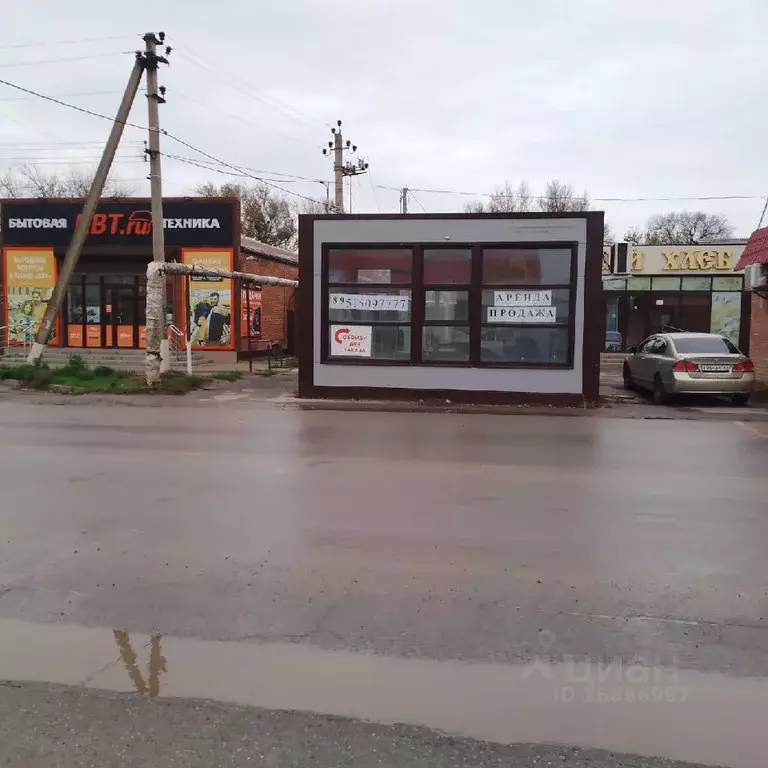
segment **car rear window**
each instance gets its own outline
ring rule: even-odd
[[[739,350],[728,340],[724,338],[715,336],[711,337],[674,338],[674,344],[679,354],[740,354]]]

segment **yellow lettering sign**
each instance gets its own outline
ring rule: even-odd
[[[678,269],[675,259],[676,254],[672,253],[662,252],[662,256],[664,257],[665,261],[664,270],[674,270]]]
[[[717,269],[724,269],[722,270],[731,269],[732,266],[730,254],[724,251],[717,255]]]
[[[715,261],[715,256],[706,251],[702,252],[697,252],[697,262],[700,269],[704,270],[713,269]]]
[[[680,252],[680,263],[679,268],[682,270],[693,270],[697,269],[697,265],[694,253],[690,252]]]
[[[631,268],[631,272],[642,272],[644,265],[644,252],[632,251]]]

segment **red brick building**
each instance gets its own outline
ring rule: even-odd
[[[259,348],[265,347],[267,343],[278,342],[286,350],[294,353],[296,307],[295,288],[265,285],[261,288],[260,331],[260,339]],[[242,236],[240,248],[239,270],[247,273],[298,280],[298,258],[296,253]]]
[[[762,284],[768,268],[768,226],[755,231],[749,239],[736,268],[746,270],[750,273],[747,281],[748,287],[752,288],[750,307],[750,346],[749,351],[761,386],[768,387],[768,283]]]

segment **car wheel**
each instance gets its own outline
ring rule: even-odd
[[[734,406],[744,406],[748,404],[750,398],[750,394],[746,393],[742,393],[731,396],[731,401]]]
[[[657,374],[654,379],[653,390],[653,402],[658,405],[663,405],[669,402],[669,396],[665,388],[661,377]]]
[[[630,390],[635,388],[631,373],[630,368],[627,362],[624,362],[622,372],[624,388]]]

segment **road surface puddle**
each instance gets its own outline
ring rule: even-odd
[[[396,658],[360,653],[328,651],[305,645],[221,642],[149,635],[69,625],[40,625],[14,620],[0,620],[0,679],[57,683],[155,696],[211,699],[275,709],[296,709],[357,718],[381,723],[406,722],[457,734],[504,743],[527,742],[563,743],[740,768],[765,765],[765,715],[768,703],[768,680],[627,664],[614,660],[510,665]]]

